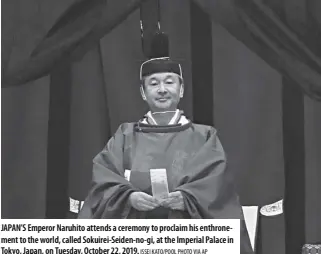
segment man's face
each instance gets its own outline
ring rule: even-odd
[[[181,97],[183,96],[184,88],[183,84],[181,81],[180,76],[174,73],[155,73],[145,78],[143,86],[141,88],[141,92],[143,99],[147,102],[149,106],[151,111],[156,112],[174,110],[176,110]]]

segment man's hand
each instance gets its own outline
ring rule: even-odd
[[[182,193],[180,191],[177,191],[169,193],[168,197],[163,201],[162,201],[161,205],[162,205],[165,207],[175,210],[179,210],[184,211],[185,209],[185,207]]]
[[[141,211],[149,211],[154,209],[159,206],[155,198],[143,192],[134,192],[130,194],[129,199],[130,203],[136,210]]]

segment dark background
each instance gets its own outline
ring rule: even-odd
[[[259,251],[263,253],[297,253],[303,243],[313,243],[321,240],[321,104],[315,98],[307,96],[301,88],[300,77],[296,78],[293,68],[289,76],[281,65],[280,59],[267,56],[269,48],[259,48],[245,37],[239,35],[238,25],[231,25],[234,21],[226,6],[218,5],[221,11],[217,19],[210,19],[216,12],[205,13],[206,1],[196,1],[201,5],[185,0],[163,0],[161,4],[161,29],[169,34],[172,58],[182,63],[186,91],[181,106],[187,116],[196,122],[215,126],[226,151],[229,165],[236,173],[236,181],[242,204],[264,206],[285,198],[284,214],[273,217],[260,216],[259,241]],[[2,218],[68,218],[69,197],[79,200],[84,200],[90,184],[92,159],[103,147],[120,123],[134,121],[140,118],[147,110],[139,95],[139,66],[145,58],[142,51],[140,24],[140,10],[136,9],[127,19],[106,35],[81,57],[71,63],[63,62],[43,77],[23,85],[2,89],[2,212]],[[2,4],[2,72],[6,73],[27,59],[57,19],[75,0],[4,0]],[[313,16],[320,6],[317,1],[263,1],[276,12],[281,11],[288,19],[283,21],[289,30],[305,36],[299,37],[320,61],[320,50],[317,43],[321,21]]]

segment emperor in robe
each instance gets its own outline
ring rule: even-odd
[[[226,157],[215,127],[193,123],[184,116],[183,112],[178,109],[178,104],[184,93],[184,85],[181,66],[167,56],[156,56],[142,64],[140,71],[141,84],[140,91],[143,99],[149,105],[150,111],[138,122],[121,124],[116,132],[104,148],[93,160],[93,173],[92,186],[80,212],[78,218],[115,219],[240,219],[241,225],[241,254],[253,253],[245,224],[241,205],[233,184],[233,177],[226,164]],[[152,170],[165,174],[165,183],[160,181],[155,185],[151,177]],[[161,198],[156,196],[157,184],[166,188],[167,194]]]

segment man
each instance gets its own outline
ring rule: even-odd
[[[141,85],[140,89],[143,100],[148,104],[150,111],[140,120],[136,123],[125,123],[121,125],[102,151],[94,159],[92,188],[79,214],[79,218],[150,218],[159,219],[176,218],[209,219],[213,218],[222,219],[241,219],[241,253],[252,253],[251,247],[245,226],[242,210],[233,186],[232,177],[226,167],[226,158],[221,144],[213,127],[195,124],[188,120],[178,108],[178,104],[184,93],[184,86],[181,65],[167,57],[155,57],[143,63],[140,71]],[[169,193],[166,197],[160,199],[154,197],[150,169],[165,169]]]

